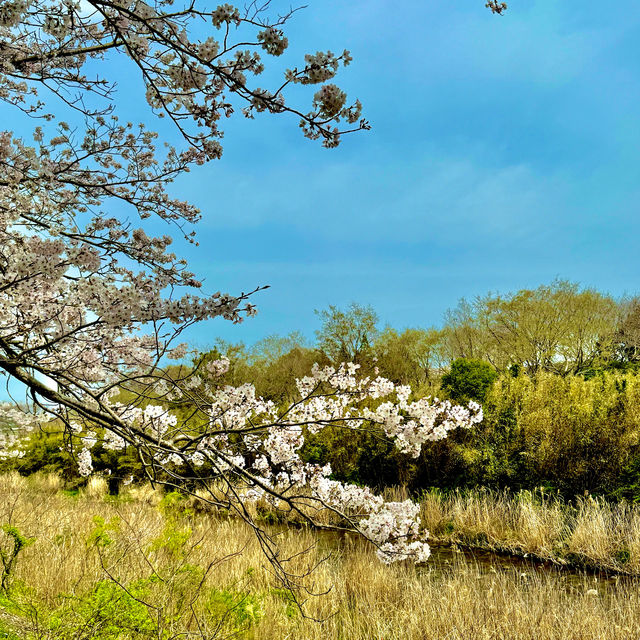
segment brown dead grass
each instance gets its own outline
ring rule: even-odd
[[[634,583],[606,584],[591,577],[575,578],[561,572],[516,568],[510,570],[482,568],[462,555],[448,567],[385,566],[378,562],[372,549],[356,537],[346,537],[339,542],[308,530],[279,528],[277,536],[283,557],[294,557],[286,566],[301,573],[310,565],[321,562],[305,584],[310,591],[327,594],[313,597],[300,590],[306,614],[323,622],[303,618],[285,602],[252,531],[240,521],[199,513],[183,520],[191,527],[188,563],[203,566],[217,561],[204,586],[256,594],[261,608],[258,622],[237,636],[257,640],[291,639],[308,640],[427,640],[511,639],[516,640],[627,640],[640,637],[640,593]],[[51,478],[28,480],[13,475],[0,477],[0,524],[9,522],[37,540],[21,556],[15,578],[24,581],[40,598],[54,606],[60,598],[87,591],[105,576],[98,558],[87,543],[96,526],[95,515],[107,522],[116,517],[121,521],[116,542],[105,552],[108,565],[124,583],[149,572],[149,551],[152,541],[162,536],[167,523],[158,507],[158,493],[147,487],[129,489],[128,501],[105,499],[104,488],[97,483],[77,497],[62,496]],[[608,559],[613,548],[638,538],[638,514],[629,507],[615,508],[596,501],[581,501],[570,523],[560,504],[510,503],[505,499],[478,495],[449,499],[426,496],[422,512],[435,529],[452,519],[469,534],[483,532],[490,541],[507,540],[517,548],[533,547],[545,554],[561,539],[582,552]],[[0,624],[18,624],[8,612],[0,618]],[[29,635],[23,637],[51,638],[55,635]],[[612,532],[616,542],[603,542]]]
[[[602,499],[589,496],[580,497],[570,503],[543,493],[522,492],[515,495],[502,492],[478,490],[445,495],[435,492],[425,494],[422,500],[422,521],[433,537],[442,542],[461,544],[545,559],[562,564],[582,565],[624,573],[640,575],[640,507],[626,503],[612,504]]]

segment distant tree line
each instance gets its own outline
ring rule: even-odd
[[[378,315],[372,307],[353,303],[345,309],[332,306],[316,312],[322,322],[313,344],[298,331],[285,336],[270,336],[250,347],[218,341],[210,357],[228,356],[233,363],[228,382],[250,381],[257,385],[259,392],[277,401],[295,391],[294,380],[314,362],[336,364],[346,361],[358,363],[364,371],[382,375],[396,382],[427,389],[439,384],[440,379],[459,360],[487,363],[497,374],[520,370],[532,376],[541,371],[562,375],[576,374],[591,375],[598,370],[634,368],[640,364],[640,296],[620,299],[564,280],[556,280],[550,284],[503,295],[490,293],[470,300],[461,299],[456,307],[447,311],[441,327],[395,329],[388,326],[381,329]]]
[[[371,430],[360,433],[336,428],[305,436],[304,454],[308,462],[330,461],[336,478],[377,487],[402,484],[417,492],[432,485],[446,489],[483,485],[498,488],[524,489],[544,486],[570,496],[587,491],[620,498],[640,499],[640,335],[640,297],[617,298],[558,279],[548,285],[504,295],[492,294],[461,302],[446,314],[442,327],[396,329],[381,326],[374,308],[354,303],[343,309],[333,306],[317,312],[321,322],[313,343],[300,333],[268,337],[251,346],[218,341],[211,350],[197,355],[191,363],[169,367],[170,375],[180,378],[196,367],[206,385],[207,364],[224,356],[231,362],[228,370],[215,384],[238,386],[251,382],[257,394],[280,405],[297,398],[296,379],[307,375],[313,364],[337,364],[344,361],[357,362],[366,375],[382,375],[396,383],[412,385],[415,396],[434,396],[462,403],[474,400],[484,404],[484,422],[470,430],[452,433],[450,437],[425,448],[417,461],[398,452],[381,433]],[[73,474],[74,462],[66,459],[56,435],[36,434],[24,458],[5,462],[25,472],[56,468]],[[95,456],[98,471],[102,454],[105,468],[120,467],[122,477],[137,476],[139,466],[134,455],[105,451]],[[184,399],[170,408],[186,420],[194,410]]]

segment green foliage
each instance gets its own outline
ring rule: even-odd
[[[4,593],[8,593],[10,580],[15,569],[17,559],[22,550],[33,543],[36,539],[24,536],[17,527],[9,524],[3,524],[0,529],[3,533],[7,543],[3,540],[0,544],[0,561],[2,564],[2,571],[0,577],[0,591]]]
[[[488,362],[459,358],[452,363],[450,371],[443,375],[441,381],[442,387],[448,394],[450,398],[456,402],[465,404],[472,400],[482,403],[489,389],[498,377],[496,370]]]
[[[188,526],[181,526],[174,521],[168,520],[160,536],[154,539],[150,547],[150,552],[157,552],[161,550],[177,558],[184,557],[186,553],[186,546],[192,534],[192,529]]]
[[[71,477],[76,474],[77,466],[65,446],[64,435],[59,429],[55,430],[33,431],[21,444],[21,448],[24,452],[23,457],[8,459],[2,463],[2,470],[16,470],[25,475],[30,475],[39,471],[55,473],[65,477]]]
[[[61,640],[167,640],[180,637],[248,637],[252,627],[259,623],[264,614],[263,599],[268,594],[254,594],[235,585],[212,585],[211,578],[224,576],[211,571],[212,565],[203,566],[189,557],[198,546],[191,544],[191,530],[185,517],[185,499],[180,493],[172,492],[165,497],[158,509],[164,524],[161,534],[142,545],[116,515],[109,518],[96,516],[84,547],[85,569],[94,565],[100,573],[87,572],[69,593],[45,594],[29,584],[30,572],[21,572],[26,578],[16,583],[11,590],[0,591],[0,612],[7,614],[6,619],[0,614],[0,639],[41,640],[46,637]],[[1,534],[15,542],[18,551],[33,542],[13,526],[4,525]],[[64,544],[70,539],[67,526],[51,538],[55,544]],[[11,556],[5,543],[2,557]],[[132,575],[130,570],[132,559],[137,570]],[[125,556],[129,569],[123,568],[122,560]]]
[[[492,294],[477,298],[472,303],[462,300],[456,309],[448,312],[444,329],[448,336],[451,356],[476,359],[488,359],[502,371],[514,364],[519,364],[529,373],[546,371],[564,374],[584,371],[616,357],[616,326],[620,313],[620,305],[609,296],[564,280],[556,280],[548,285],[543,285],[531,290],[525,289],[504,295]],[[624,337],[617,337],[618,344],[624,343]]]
[[[447,315],[443,330],[414,328],[398,331],[390,327],[378,332],[375,310],[354,303],[344,310],[333,306],[319,313],[322,324],[315,347],[299,334],[267,337],[252,347],[218,341],[215,348],[186,365],[167,367],[167,375],[180,377],[195,369],[203,378],[203,386],[252,384],[258,394],[282,406],[298,397],[295,379],[307,375],[314,361],[324,365],[352,359],[362,364],[362,373],[383,376],[414,388],[414,397],[444,395],[461,404],[473,399],[484,405],[484,422],[468,431],[453,430],[446,440],[428,444],[417,461],[400,454],[376,428],[359,431],[330,427],[306,436],[302,456],[308,462],[331,464],[335,478],[378,488],[406,483],[414,491],[431,486],[450,488],[482,484],[492,487],[531,488],[542,485],[562,491],[565,495],[586,490],[629,500],[640,500],[640,432],[635,415],[640,415],[637,376],[640,365],[640,303],[637,298],[617,303],[606,295],[560,280],[547,285],[506,295],[491,295],[461,304]],[[77,466],[62,433],[51,430],[31,434],[23,447],[24,458],[0,461],[2,468],[28,473],[54,471],[65,477],[65,490],[75,492],[86,481],[77,475]],[[133,450],[106,451],[98,445],[92,451],[94,469],[108,478],[110,493],[117,493],[119,482],[126,478],[143,479],[143,469]],[[160,508],[176,519],[191,515],[181,493],[167,495]],[[179,553],[182,530],[178,527],[157,544],[168,553]],[[207,362],[224,356],[230,359],[230,370],[219,378],[207,374]],[[186,419],[194,410],[187,404],[171,407],[179,419]],[[438,378],[447,362],[451,362],[450,370]]]
[[[247,629],[258,623],[263,615],[263,608],[260,598],[249,593],[237,592],[213,588],[209,590],[206,601],[205,609],[212,618],[218,620],[223,628],[232,633],[237,633]]]
[[[640,499],[640,431],[639,427],[640,403],[637,399],[638,378],[635,371],[612,371],[591,368],[586,376],[561,375],[542,371],[535,375],[527,375],[526,367],[516,362],[501,377],[489,363],[472,359],[457,359],[441,380],[442,389],[435,388],[435,379],[422,392],[432,395],[446,394],[454,401],[464,403],[473,398],[484,405],[484,422],[470,430],[451,432],[446,440],[427,445],[417,462],[399,454],[378,430],[358,431],[329,427],[313,435],[307,434],[302,454],[306,462],[331,463],[335,478],[379,488],[405,483],[415,491],[432,486],[449,488],[483,485],[495,488],[531,489],[540,485],[559,490],[566,496],[585,491],[605,494],[613,498]],[[378,350],[380,372],[388,374],[395,370],[399,380],[410,374],[411,366],[404,372],[399,365],[419,335],[385,330],[374,344]],[[291,352],[282,357],[298,358],[299,352]]]
[[[640,297],[636,296],[633,298],[621,301],[620,307],[621,307],[620,319],[614,333],[611,341],[612,353],[612,360],[619,366],[627,368],[637,368],[640,363]]]
[[[87,547],[93,547],[104,548],[109,546],[114,543],[113,534],[119,533],[120,529],[120,519],[117,517],[113,517],[106,521],[100,516],[95,516],[93,520],[95,527],[90,533],[87,539]]]
[[[262,363],[273,363],[283,356],[297,349],[308,349],[310,346],[306,338],[300,332],[293,332],[285,336],[276,334],[272,334],[266,337],[254,344],[250,351],[249,360],[251,364]]]
[[[615,486],[610,493],[611,498],[629,500],[633,502],[640,502],[640,452],[637,447],[634,447],[629,456],[621,471],[620,476]]]
[[[628,564],[631,558],[631,554],[628,548],[622,548],[617,551],[614,555],[614,559],[618,564],[623,565]]]
[[[270,593],[284,602],[285,608],[285,615],[289,618],[295,618],[300,614],[300,610],[293,595],[290,590],[279,588],[272,588]]]
[[[185,581],[175,580],[168,584],[156,576],[134,580],[126,585],[111,579],[105,579],[98,582],[89,594],[73,599],[72,607],[63,605],[48,613],[43,607],[40,613],[46,621],[48,629],[60,640],[74,640],[79,637],[90,637],[99,640],[123,640],[149,638],[164,640],[177,637],[175,629],[180,627],[192,614],[190,607],[195,600],[196,592],[201,589],[202,569],[185,566],[179,573],[178,577],[186,575],[189,579]],[[261,598],[252,594],[224,589],[210,588],[198,595],[201,622],[226,637],[245,632],[258,623],[263,616],[263,608]],[[169,589],[174,600],[171,608],[159,606],[161,594],[167,595]],[[82,635],[86,630],[90,630],[90,636]]]
[[[52,428],[31,432],[21,443],[20,448],[25,452],[21,458],[10,458],[0,462],[0,471],[15,470],[24,475],[31,475],[39,472],[56,474],[64,478],[67,490],[75,491],[87,481],[78,474],[77,463],[69,449],[68,437],[60,429]],[[142,466],[133,449],[129,447],[123,451],[110,451],[96,445],[92,451],[93,466],[96,473],[107,472],[107,480],[110,492],[117,493],[121,480],[132,477],[137,480],[143,480]]]
[[[149,587],[151,583],[148,579],[134,581],[126,589],[110,580],[103,580],[97,583],[93,591],[78,602],[74,608],[76,614],[84,624],[89,625],[97,630],[96,636],[103,640],[115,640],[135,634],[136,637],[167,638],[168,634],[157,635],[157,624],[153,617],[154,607],[147,602],[151,595]],[[56,623],[63,627],[63,621],[54,616],[51,626],[54,631]]]
[[[286,336],[272,335],[259,342],[249,350],[242,344],[235,345],[219,341],[217,348],[199,356],[196,360],[199,373],[209,385],[216,386],[232,385],[236,386],[249,382],[255,386],[257,394],[278,404],[292,400],[298,395],[295,379],[308,375],[314,362],[323,365],[330,364],[327,356],[317,349],[309,347],[303,336],[295,332]],[[227,373],[219,377],[212,377],[207,373],[206,364],[223,356],[229,359],[230,367]],[[188,408],[182,410],[185,415],[189,414]]]
[[[428,448],[421,457],[418,472],[411,483],[416,487],[432,485],[450,487],[480,484],[496,488],[530,489],[540,486],[555,488],[568,497],[585,492],[635,499],[640,496],[640,380],[637,375],[602,372],[589,380],[577,375],[564,377],[548,373],[533,376],[506,374],[494,383],[484,399],[484,421],[469,431],[452,433],[449,438]]]
[[[291,350],[282,354],[274,360],[261,360],[255,361],[251,368],[251,380],[255,387],[257,394],[280,405],[285,402],[293,401],[298,393],[295,381],[299,378],[308,375],[314,363],[322,365],[329,364],[326,356],[314,349],[310,349],[295,345]]]
[[[164,495],[158,506],[159,511],[170,521],[174,522],[176,518],[192,516],[194,512],[190,506],[186,494],[175,490],[169,492]]]
[[[381,429],[375,428],[357,431],[330,425],[316,434],[307,434],[301,454],[305,461],[320,464],[330,463],[336,479],[357,484],[364,484],[379,488],[393,484],[398,484],[403,462],[409,463],[406,456],[401,455],[387,439]]]

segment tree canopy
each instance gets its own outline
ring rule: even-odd
[[[370,358],[372,345],[378,333],[378,316],[371,306],[363,306],[352,302],[346,310],[342,310],[332,304],[326,310],[316,311],[322,322],[322,326],[316,333],[318,341],[318,347],[332,362],[340,362],[347,361],[361,364]]]
[[[367,489],[330,480],[331,468],[304,463],[298,454],[306,431],[338,424],[349,430],[376,423],[399,449],[416,456],[425,441],[444,437],[455,426],[468,426],[480,420],[481,409],[411,399],[409,388],[383,379],[357,375],[357,363],[315,368],[297,381],[297,399],[283,408],[257,395],[252,385],[222,385],[219,381],[230,365],[226,358],[197,358],[192,366],[166,367],[166,358],[183,359],[188,350],[179,337],[192,324],[220,316],[236,323],[255,312],[247,293],[204,292],[200,280],[170,248],[176,234],[195,243],[193,227],[201,215],[196,206],[172,195],[171,185],[182,173],[222,155],[223,120],[238,114],[250,119],[260,113],[293,117],[304,136],[333,149],[343,134],[368,128],[359,100],[348,103],[346,93],[333,81],[340,68],[352,62],[349,51],[309,53],[268,90],[257,79],[288,47],[287,25],[294,11],[270,18],[270,3],[234,6],[170,0],[10,0],[0,5],[0,98],[8,121],[21,123],[18,131],[0,132],[0,370],[27,386],[32,402],[66,430],[82,475],[93,472],[91,451],[98,443],[107,450],[133,449],[149,479],[191,490],[199,484],[210,503],[231,509],[251,522],[283,579],[288,579],[273,544],[249,517],[244,502],[256,492],[314,522],[313,509],[329,509],[341,514],[345,523],[374,541],[384,561],[426,557],[428,551],[413,502],[387,503]],[[123,71],[138,78],[139,98],[150,114],[140,125],[123,120],[116,80]],[[371,312],[363,309],[362,326],[331,355],[360,358],[373,338]],[[180,141],[173,146],[147,126],[157,116],[168,122]],[[315,86],[305,108],[295,101],[303,89]],[[166,235],[153,235],[151,222],[168,224]],[[504,5],[491,1],[486,6],[500,14]],[[302,484],[312,493],[300,494]]]

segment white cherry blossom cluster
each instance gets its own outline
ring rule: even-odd
[[[185,352],[171,343],[185,325],[219,316],[237,322],[255,313],[254,305],[246,304],[247,295],[194,295],[202,284],[186,268],[186,263],[169,251],[172,236],[151,237],[146,227],[136,228],[132,220],[156,216],[181,230],[200,218],[196,207],[168,195],[167,186],[190,166],[221,155],[219,119],[233,112],[227,93],[235,93],[246,101],[248,117],[255,110],[278,112],[287,111],[282,89],[274,92],[248,86],[248,74],[259,74],[264,67],[259,50],[278,56],[288,44],[282,28],[286,20],[250,20],[229,3],[212,10],[188,3],[183,12],[167,8],[170,3],[120,0],[104,6],[105,16],[73,2],[50,0],[11,0],[0,4],[0,101],[52,121],[36,91],[56,86],[52,99],[73,93],[88,125],[83,132],[60,120],[57,125],[35,126],[31,138],[0,131],[0,158],[3,168],[0,196],[0,367],[28,385],[37,385],[38,376],[65,383],[56,388],[68,390],[68,400],[85,402],[94,409],[101,385],[108,388],[131,375],[153,370],[164,354],[180,359]],[[147,97],[154,108],[177,123],[187,143],[183,152],[169,147],[161,155],[156,148],[157,135],[141,125],[121,123],[115,115],[104,115],[111,110],[109,81],[82,76],[83,65],[110,50],[116,56],[119,49],[142,70]],[[227,38],[215,38],[195,28],[199,41],[191,41],[189,25],[208,15],[215,27],[227,27],[243,23],[256,37],[241,50]],[[312,56],[306,82],[316,81],[315,66],[336,67],[333,54]],[[104,109],[82,109],[97,96],[108,99]],[[143,335],[142,328],[154,327],[153,334]],[[121,216],[105,215],[110,210],[123,211]],[[199,131],[195,134],[187,130],[190,122]],[[184,235],[192,243],[192,231]],[[20,20],[28,11],[30,20]]]
[[[80,451],[77,455],[78,471],[79,475],[83,477],[87,477],[91,475],[93,471],[93,465],[91,453],[89,448],[85,446]]]
[[[157,16],[156,12],[153,8],[143,1],[138,1],[135,6],[135,12],[140,18],[144,20],[148,20]]]
[[[143,408],[135,407],[119,404],[113,405],[113,408],[122,422],[128,426],[127,432],[131,435],[134,428],[140,434],[144,433],[150,436],[153,441],[161,442],[169,436],[170,437],[177,424],[177,417],[164,407],[156,404],[150,404]],[[110,444],[110,448],[117,449],[117,444],[122,443],[120,449],[124,444],[124,439],[111,437]]]
[[[319,51],[314,54],[309,54],[305,55],[305,61],[306,65],[303,74],[295,80],[302,84],[317,84],[332,78],[336,75],[339,65],[339,58],[330,51],[326,52]],[[348,51],[344,52],[348,55]]]
[[[279,56],[285,51],[288,46],[288,40],[281,29],[270,27],[257,34],[257,39],[261,44],[263,49],[269,53],[270,55]]]
[[[206,363],[205,368],[209,373],[216,377],[219,377],[223,375],[228,371],[230,366],[230,362],[228,358],[224,357],[223,358],[212,360]]]
[[[211,15],[212,24],[219,29],[224,23],[232,23],[239,25],[241,20],[239,10],[230,4],[225,4],[217,7]]]
[[[365,536],[378,545],[378,555],[383,562],[388,563],[412,558],[416,562],[423,562],[427,560],[430,554],[429,546],[426,542],[424,532],[420,532],[419,527],[420,521],[419,517],[420,505],[410,500],[400,502],[385,502],[367,518],[360,523],[360,529]]]
[[[47,417],[42,414],[38,414],[23,407],[19,407],[7,402],[0,402],[0,460],[5,459],[9,459],[22,458],[25,453],[24,446],[26,438],[34,431],[42,427],[45,422],[47,422]]]
[[[384,501],[381,497],[376,495],[367,487],[346,484],[327,478],[331,473],[330,464],[323,467],[315,468],[309,479],[309,485],[317,496],[329,507],[343,510],[347,513],[353,514],[375,512],[383,507]]]
[[[134,443],[143,439],[147,453],[154,452],[157,464],[178,469],[191,465],[198,469],[209,463],[215,476],[244,483],[243,499],[262,497],[275,502],[306,490],[310,499],[348,519],[356,529],[376,545],[380,559],[387,562],[411,559],[420,563],[428,558],[427,532],[421,531],[418,505],[412,501],[386,502],[368,488],[343,483],[331,478],[331,466],[305,463],[300,454],[307,432],[316,433],[330,424],[347,429],[365,429],[377,424],[400,450],[416,457],[425,442],[445,437],[451,428],[472,426],[482,419],[482,408],[474,402],[467,407],[454,406],[450,402],[423,398],[411,401],[411,389],[383,378],[358,377],[358,365],[347,363],[337,368],[313,366],[311,375],[297,380],[300,397],[284,408],[257,396],[253,385],[223,386],[215,390],[208,402],[208,424],[200,430],[191,431],[179,423],[175,415],[164,406],[152,403],[140,409],[117,404],[112,407],[123,423],[123,432],[105,433],[104,447],[111,450],[124,447],[126,441]],[[78,457],[81,473],[91,472],[90,458],[87,454],[93,437],[83,436],[85,446]],[[210,367],[217,375],[229,365],[224,359],[219,369],[217,360]],[[180,471],[171,471],[174,478]]]
[[[28,4],[25,0],[11,0],[0,3],[0,27],[13,27],[18,24],[27,8]]]
[[[219,43],[213,38],[209,37],[204,41],[198,44],[197,49],[198,54],[204,62],[210,62],[218,55],[219,49]]]
[[[321,89],[314,94],[314,107],[317,108],[321,115],[326,118],[334,118],[339,114],[345,105],[347,96],[341,89],[334,84],[322,85]]]
[[[368,429],[379,426],[400,451],[416,457],[426,442],[444,438],[452,428],[468,428],[482,420],[482,407],[473,401],[463,408],[437,399],[422,398],[412,401],[410,387],[396,384],[382,377],[359,377],[357,364],[345,363],[337,367],[313,365],[310,375],[297,380],[298,398],[283,408],[258,396],[251,384],[215,387],[206,403],[207,423],[197,428],[181,423],[175,413],[163,404],[151,403],[138,407],[115,402],[109,405],[118,427],[104,428],[102,437],[78,422],[71,423],[75,439],[82,444],[77,456],[79,475],[88,476],[93,472],[91,450],[98,442],[109,451],[123,450],[127,445],[143,448],[150,464],[169,471],[174,483],[186,467],[210,470],[202,477],[241,485],[232,492],[242,500],[266,499],[274,504],[304,495],[305,505],[310,500],[340,516],[375,545],[380,559],[386,563],[404,560],[423,562],[429,557],[428,532],[421,530],[418,505],[412,501],[386,502],[369,488],[341,482],[331,478],[331,466],[306,463],[301,456],[306,433],[316,433],[330,425],[348,429]],[[230,362],[224,358],[207,363],[206,368],[217,379],[227,371]],[[202,387],[202,380],[196,376],[193,388]],[[162,381],[162,387],[167,389],[168,381]]]

